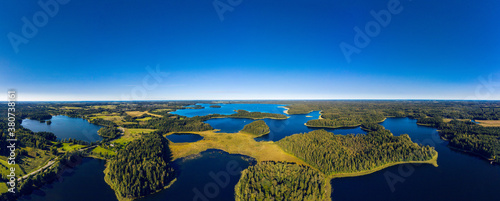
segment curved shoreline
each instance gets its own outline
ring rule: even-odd
[[[354,177],[367,175],[384,169],[390,167],[397,165],[406,164],[430,164],[434,166],[434,167],[438,167],[437,161],[438,155],[437,151],[436,154],[432,159],[424,161],[403,161],[390,163],[380,166],[377,167],[370,170],[366,170],[358,172],[348,173],[339,173],[328,175],[328,178],[333,179],[337,178]]]
[[[360,127],[361,125],[361,124],[350,126],[317,126],[307,125],[307,122],[303,124],[306,126],[312,128],[328,128],[332,129],[343,128],[353,128]],[[387,118],[388,117],[384,117],[384,119],[380,121],[374,123],[380,123],[384,122]],[[323,119],[322,117],[321,119]],[[321,115],[320,116],[321,118]]]

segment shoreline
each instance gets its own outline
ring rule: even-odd
[[[350,126],[336,126],[338,127],[334,126],[315,126],[307,125],[307,122],[303,124],[305,125],[305,126],[313,128],[328,128],[332,129],[343,128],[353,128],[360,127],[361,125],[361,124]],[[378,122],[374,122],[378,124],[384,122],[387,118],[386,116],[384,119]]]
[[[286,106],[280,106],[277,108],[283,108],[286,110],[282,111],[286,114],[289,115],[288,110],[290,109]]]
[[[362,176],[374,173],[382,170],[396,165],[407,164],[429,164],[435,166],[433,167],[438,167],[437,161],[438,155],[436,151],[436,155],[431,159],[424,161],[404,161],[389,163],[375,168],[370,170],[366,170],[358,172],[348,173],[339,173],[328,175],[328,178],[333,179],[339,178],[354,177]]]

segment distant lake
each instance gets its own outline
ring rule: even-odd
[[[200,116],[204,116],[212,114],[220,114],[225,115],[236,114],[235,110],[245,110],[251,112],[260,112],[271,113],[284,114],[285,108],[281,108],[278,106],[284,106],[286,105],[267,104],[214,104],[221,106],[221,108],[209,108],[212,104],[195,104],[204,107],[204,109],[180,109],[176,111],[170,113],[189,117]],[[187,107],[194,107],[194,105],[186,106]]]
[[[143,201],[156,201],[173,200],[177,201],[216,200],[227,201],[234,200],[234,188],[241,175],[239,171],[236,173],[232,170],[244,170],[249,166],[254,164],[255,160],[247,156],[232,154],[219,150],[212,149],[203,152],[197,157],[190,159],[177,159],[174,163],[178,172],[177,181],[171,187],[152,195],[147,196],[138,200]],[[229,179],[225,181],[226,175]]]
[[[117,199],[113,190],[105,183],[104,178],[105,161],[91,158],[83,158],[82,163],[73,169],[70,169],[62,174],[62,181],[56,181],[51,184],[44,185],[41,190],[35,190],[31,195],[25,196],[18,200],[29,201],[84,201],[97,200],[116,201]]]
[[[195,142],[203,139],[203,137],[199,135],[190,133],[176,133],[166,136],[166,138],[175,143],[176,143]]]
[[[278,141],[287,136],[299,133],[306,133],[315,130],[319,129],[323,129],[332,132],[336,134],[356,134],[360,133],[365,134],[367,133],[359,127],[349,128],[339,128],[335,129],[321,128],[310,128],[304,125],[308,120],[318,119],[320,115],[320,111],[314,111],[308,114],[290,115],[288,119],[281,120],[271,119],[263,119],[270,128],[270,133],[261,137],[255,139],[258,141]],[[235,133],[240,131],[246,125],[256,120],[251,119],[228,118],[218,118],[205,121],[205,122],[211,125],[215,129],[220,129],[219,133],[220,132],[227,133]],[[259,105],[257,104],[251,104],[254,105]]]
[[[93,142],[98,141],[103,139],[99,136],[97,132],[101,127],[90,123],[86,120],[79,118],[73,118],[61,115],[57,115],[59,116],[54,116],[49,120],[53,123],[50,126],[45,123],[40,123],[40,121],[28,119],[23,119],[22,126],[35,132],[39,132],[43,131],[50,132],[54,133],[58,139],[74,139],[83,140],[89,142]]]

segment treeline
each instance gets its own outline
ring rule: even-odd
[[[272,200],[295,201],[313,201],[330,200],[329,189],[325,179],[323,175],[317,171],[307,166],[283,162],[265,161],[259,163],[244,170],[240,179],[235,188],[235,201],[251,201]]]
[[[395,162],[414,161],[423,161],[432,159],[437,153],[432,146],[420,146],[412,142],[408,135],[394,136],[387,129],[379,130],[369,132],[367,135],[360,134],[356,135],[352,134],[348,135],[335,135],[324,130],[318,130],[303,134],[296,134],[285,138],[277,142],[280,147],[287,152],[292,154],[308,163],[328,175],[336,173],[350,173],[373,169],[386,164]]]
[[[156,134],[144,134],[142,137],[131,142],[123,149],[119,151],[115,157],[110,161],[106,175],[106,177],[113,189],[117,192],[119,196],[126,198],[135,198],[147,195],[162,189],[170,183],[174,178],[174,171],[171,165],[172,157],[168,140],[161,136]]]
[[[116,127],[103,127],[99,129],[98,132],[99,135],[105,139],[102,140],[107,141],[111,140],[117,137],[121,134],[121,131]]]
[[[124,125],[127,127],[148,128],[153,129],[157,129],[156,133],[160,133],[163,134],[171,132],[188,131],[199,131],[214,130],[209,124],[204,123],[202,118],[194,117],[196,118],[182,118],[182,119],[178,116],[171,116],[169,117],[152,119],[146,122],[146,125]]]
[[[270,131],[270,130],[267,124],[262,120],[258,120],[245,125],[244,128],[240,131],[254,135],[258,137],[269,133]]]
[[[472,122],[468,122],[453,120],[448,123],[443,125],[440,129],[440,135],[446,139],[450,141],[449,145],[466,151],[472,152],[493,160],[498,163],[500,163],[500,127],[484,127],[476,124]]]
[[[309,120],[306,124],[307,126],[312,127],[338,128],[341,127],[352,127],[359,126],[365,123],[374,123],[383,121],[386,118],[380,113],[355,113],[353,114],[323,114],[322,116],[324,119]]]

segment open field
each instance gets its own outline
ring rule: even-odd
[[[253,139],[255,136],[249,134],[239,133],[216,133],[213,131],[203,131],[201,132],[182,132],[185,133],[191,133],[200,135],[204,137],[204,139],[196,142],[188,143],[171,143],[170,147],[172,151],[174,160],[180,158],[199,153],[208,149],[219,149],[227,152],[231,154],[240,154],[252,157],[259,161],[279,161],[294,162],[298,164],[308,165],[305,162],[292,155],[284,152],[278,145],[273,142],[258,142]]]
[[[116,153],[112,151],[101,147],[102,146],[98,146],[92,150],[92,153],[97,154],[110,155],[114,155],[112,156],[116,155]]]
[[[137,138],[139,138],[141,133],[149,133],[155,131],[155,129],[130,129],[124,128],[124,135],[117,139],[112,141],[115,144],[120,144],[125,145],[129,143],[131,141]]]
[[[64,143],[62,144],[63,146],[57,150],[59,151],[66,152],[70,152],[76,150],[78,150],[86,146],[84,145],[75,144],[69,143]]]
[[[479,125],[486,127],[500,127],[500,120],[474,120],[479,123]]]
[[[162,117],[161,115],[153,114],[146,111],[143,112],[139,111],[126,111],[126,113],[130,116],[135,117],[139,117],[144,114],[146,114],[157,117]]]

